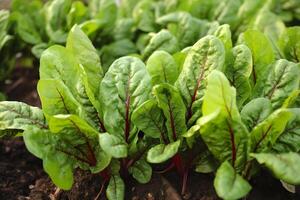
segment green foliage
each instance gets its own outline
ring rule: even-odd
[[[44,3],[40,0],[35,0],[25,4],[19,0],[13,0],[10,12],[0,10],[0,29],[1,81],[7,75],[14,63],[16,52],[22,52],[25,58],[35,56],[40,59],[40,79],[38,83],[38,91],[43,109],[30,106],[24,103],[4,101],[0,102],[0,137],[23,136],[27,149],[43,161],[44,169],[57,186],[66,190],[72,187],[74,170],[78,168],[102,175],[103,185],[107,186],[106,195],[109,200],[124,199],[126,180],[129,174],[140,183],[147,183],[152,177],[152,164],[167,162],[174,166],[184,182],[190,169],[203,173],[213,172],[217,169],[214,184],[218,197],[225,199],[239,199],[248,194],[251,188],[248,182],[261,166],[269,169],[275,177],[290,184],[300,184],[298,172],[300,145],[299,124],[300,89],[299,46],[299,27],[289,27],[283,22],[300,19],[298,10],[292,9],[292,5],[297,5],[294,0],[283,2],[279,0],[214,0],[210,1],[198,0],[185,1],[125,0],[118,5],[114,0],[92,0],[87,3],[69,0],[55,0]]]

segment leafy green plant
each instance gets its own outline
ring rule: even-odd
[[[296,65],[279,59],[273,68],[274,71],[280,72],[280,75],[271,73],[270,77],[279,76],[281,81],[287,83],[278,88],[271,90],[266,97],[255,98],[245,105],[240,113],[236,104],[236,90],[230,84],[225,75],[220,72],[215,71],[210,74],[208,78],[208,86],[204,97],[202,110],[203,116],[196,122],[201,136],[210,151],[218,161],[222,163],[217,171],[214,183],[217,193],[221,197],[225,199],[238,199],[244,196],[250,191],[251,187],[247,181],[255,174],[259,163],[271,170],[275,177],[291,184],[299,184],[297,165],[299,165],[299,149],[294,147],[298,145],[297,132],[299,128],[299,108],[281,108],[275,109],[279,102],[273,100],[273,95],[277,94],[276,100],[281,99],[278,97],[284,94],[279,91],[289,88],[299,89],[299,69]],[[292,82],[285,81],[282,77],[289,77]],[[285,97],[283,95],[280,103],[284,103]],[[287,68],[287,71],[280,71],[280,68]],[[268,88],[269,84],[265,84],[265,88]],[[275,82],[272,82],[274,87]],[[296,84],[293,85],[294,80]]]
[[[78,168],[102,175],[102,187],[107,186],[106,195],[108,199],[124,199],[125,185],[123,180],[131,176],[141,184],[151,180],[152,170],[151,164],[169,163],[163,173],[175,167],[182,181],[182,194],[186,194],[188,174],[192,169],[200,173],[208,173],[216,171],[215,186],[217,194],[223,199],[240,199],[252,189],[248,182],[263,165],[269,168],[278,179],[290,184],[299,184],[299,124],[299,98],[300,74],[298,48],[299,27],[286,28],[282,21],[272,12],[270,1],[237,0],[219,1],[177,1],[127,0],[118,5],[112,0],[93,0],[87,5],[79,1],[56,0],[43,4],[37,0],[25,5],[17,0],[13,1],[12,25],[21,39],[33,46],[32,51],[40,60],[40,80],[38,84],[38,91],[42,104],[42,110],[19,102],[0,101],[0,137],[22,135],[29,151],[42,160],[44,168],[56,185],[63,189],[70,189],[73,183],[73,172]],[[3,11],[4,31],[7,26],[8,13]],[[0,38],[11,38],[2,30],[5,36]]]

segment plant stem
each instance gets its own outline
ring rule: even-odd
[[[182,179],[182,186],[181,195],[185,195],[186,194],[187,186],[188,175],[189,173],[188,169],[185,169]]]

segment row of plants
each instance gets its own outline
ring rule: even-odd
[[[281,181],[294,185],[300,184],[299,176],[300,150],[300,107],[299,88],[300,84],[299,47],[300,27],[286,27],[298,20],[297,1],[230,0],[226,1],[184,1],[126,0],[118,4],[114,0],[90,1],[87,5],[84,1],[56,0],[47,2],[35,1],[25,4],[18,0],[13,0],[11,12],[1,11],[0,22],[0,52],[2,60],[14,66],[16,52],[23,52],[25,62],[34,63],[32,55],[40,59],[40,80],[38,84],[38,91],[42,104],[42,109],[19,102],[0,101],[0,137],[22,136],[28,150],[43,161],[44,169],[59,188],[68,190],[72,187],[74,170],[78,168],[102,175],[102,184],[99,188],[106,187],[107,199],[124,199],[125,181],[131,176],[141,183],[147,183],[151,178],[153,166],[164,162],[167,171],[175,168],[182,181],[182,194],[186,194],[188,174],[193,170],[200,173],[216,172],[214,184],[218,196],[224,199],[238,199],[247,195],[251,189],[249,181],[262,167],[266,167]],[[6,73],[8,69],[0,68]]]
[[[44,50],[55,44],[65,44],[68,33],[74,24],[79,24],[83,31],[89,36],[101,57],[103,68],[105,72],[112,62],[119,57],[131,54],[142,54],[145,61],[160,43],[170,43],[173,47],[173,53],[194,44],[197,40],[215,29],[220,24],[229,24],[233,34],[234,42],[239,34],[249,28],[258,29],[266,34],[272,42],[276,43],[279,37],[285,31],[285,26],[299,22],[299,0],[225,0],[213,0],[209,1],[199,0],[186,1],[182,0],[124,0],[120,1],[110,0],[92,0],[88,1],[78,0],[54,0],[50,1],[32,0],[25,3],[21,0],[12,0],[10,11],[0,10],[0,36],[1,68],[0,80],[5,79],[15,65],[16,55],[21,52],[22,56],[21,63],[26,66],[34,65]]]
[[[115,60],[106,73],[102,69],[97,51],[89,39],[77,25],[72,28],[67,39],[66,46],[54,45],[43,52],[40,62],[40,79],[38,85],[38,92],[42,102],[42,109],[30,106],[20,102],[12,102],[4,101],[0,103],[0,123],[1,135],[22,135],[28,150],[43,161],[44,168],[56,185],[62,189],[71,189],[73,182],[73,173],[76,168],[102,174],[103,187],[107,185],[106,194],[108,199],[124,199],[125,184],[123,180],[131,176],[141,183],[146,183],[151,179],[152,171],[151,164],[170,163],[168,169],[175,168],[182,180],[182,193],[186,193],[186,183],[190,169],[202,173],[216,172],[214,184],[217,194],[224,199],[238,199],[247,195],[251,188],[248,182],[261,167],[265,167],[272,171],[275,177],[289,184],[299,184],[300,148],[300,114],[299,103],[300,69],[299,64],[284,59],[276,59],[272,44],[264,34],[255,30],[249,30],[241,34],[235,46],[232,42],[229,25],[221,25],[214,32],[203,37],[191,47],[171,54],[165,50],[156,49],[144,63],[143,56],[126,56]],[[259,38],[259,43],[253,38]]]

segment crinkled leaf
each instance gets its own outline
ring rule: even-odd
[[[64,85],[62,81],[53,79],[41,79],[38,83],[38,91],[41,101],[43,109],[44,114],[45,113],[46,117],[53,115],[60,114],[79,114],[79,107],[80,109],[79,103],[78,103],[70,92],[68,88]]]
[[[160,144],[153,147],[148,151],[147,156],[147,161],[151,163],[161,163],[171,158],[178,152],[180,145],[180,140],[177,141],[172,143],[166,144]]]
[[[243,45],[237,45],[239,46],[235,46],[232,50],[232,59],[228,60],[225,73],[232,86],[236,87],[237,93],[237,103],[240,108],[246,100],[250,97],[251,93],[251,88],[249,80],[252,70],[252,55],[250,50],[247,46]]]
[[[213,157],[209,151],[208,150],[201,153],[197,159],[196,157],[195,167],[195,171],[199,173],[210,173],[214,171],[218,167],[217,162]]]
[[[225,60],[225,52],[224,47],[222,43],[219,39],[214,36],[206,36],[198,41],[189,51],[184,63],[183,68],[181,72],[175,85],[179,90],[183,98],[185,104],[187,108],[188,116],[188,120],[194,116],[192,115],[196,115],[194,118],[196,119],[200,117],[201,113],[197,112],[200,110],[204,93],[204,89],[206,86],[206,79],[208,75],[212,70],[217,69],[222,70],[224,66]]]
[[[106,129],[111,134],[124,138],[127,142],[131,131],[134,127],[131,121],[131,116],[133,111],[144,102],[149,98],[150,91],[151,87],[150,78],[145,66],[142,61],[136,58],[127,56],[129,57],[123,57],[115,61],[111,66],[102,81],[101,86],[101,92],[100,90],[104,117],[103,117]]]
[[[165,25],[175,25],[173,30],[169,28],[171,32],[175,37],[176,35],[177,40],[180,41],[179,46],[181,49],[193,44],[200,38],[205,34],[208,28],[208,23],[192,16],[190,13],[184,12],[173,12],[158,18],[156,21],[158,24]]]
[[[40,158],[43,159],[43,165],[45,170],[49,175],[54,183],[59,187],[67,190],[71,188],[73,183],[73,170],[74,162],[68,158],[68,155],[56,150],[55,147],[59,139],[48,130],[42,130],[35,127],[34,128],[30,128],[24,132],[23,136],[25,144],[27,148],[31,153]]]
[[[101,55],[101,59],[103,66],[104,71],[106,72],[111,64],[117,59],[123,56],[129,55],[132,54],[137,53],[137,49],[135,45],[131,40],[127,39],[121,39],[123,40],[118,40],[115,42],[111,43],[108,45],[103,46],[100,53]]]
[[[85,76],[87,80],[86,87],[90,89],[87,90],[87,94],[93,104],[97,109],[98,112],[100,112],[100,106],[97,99],[99,98],[99,89],[103,74],[102,69],[100,62],[100,58],[98,55],[97,51],[89,39],[79,27],[75,25],[71,30],[68,35],[66,47],[69,51],[73,53],[74,56],[83,67],[86,74]]]
[[[156,28],[155,19],[155,14],[153,11],[153,2],[148,0],[140,0],[142,1],[138,1],[134,8],[132,12],[132,16],[136,23],[138,28],[143,31],[148,32],[154,32]]]
[[[227,54],[230,52],[232,48],[232,43],[230,27],[228,24],[224,24],[220,26],[215,30],[216,31],[212,34],[221,40],[225,48],[226,52],[226,53]],[[227,57],[225,58],[228,59],[228,55],[225,56]]]
[[[99,127],[99,117],[97,111],[90,101],[87,95],[87,90],[84,85],[84,79],[80,73],[80,66],[75,57],[69,50],[61,46],[55,45],[43,52],[40,63],[40,80],[49,79],[53,79],[62,81],[62,82],[74,97],[80,106],[77,108],[82,111],[80,111],[79,116],[86,120],[95,127]],[[52,111],[57,113],[55,114],[60,114],[57,110]]]
[[[74,1],[76,2],[73,2],[69,12],[67,16],[67,24],[70,29],[74,24],[79,24],[85,20],[87,20],[89,15],[88,14],[88,10],[86,6],[85,6],[83,2],[79,1]]]
[[[256,126],[263,121],[273,112],[272,105],[269,99],[263,98],[257,98],[255,99],[254,99],[244,106],[241,112],[241,114],[242,120],[247,127],[250,132],[255,126]]]
[[[62,148],[63,152],[66,150],[79,156],[85,160],[84,163],[82,159],[76,162],[80,161],[79,166],[84,169],[90,169],[94,174],[104,169],[109,163],[111,158],[110,155],[101,149],[99,144],[98,139],[99,132],[92,127],[85,121],[75,115],[56,115],[50,118],[49,127],[52,133],[57,134],[62,143],[60,148]]]
[[[283,132],[279,137],[276,142],[273,148],[276,152],[282,153],[289,152],[300,152],[300,109],[298,108],[290,109],[291,113],[292,111],[292,117],[288,122]]]
[[[145,60],[155,51],[159,50],[163,50],[171,54],[175,53],[175,52],[179,51],[178,41],[177,41],[176,37],[171,34],[168,30],[165,30],[163,29],[152,37],[149,42],[147,46],[145,48],[142,54],[142,59]]]
[[[209,75],[207,79],[207,86],[204,97],[203,98],[203,104],[202,108],[203,116],[207,116],[218,111],[225,117],[228,117],[234,120],[240,120],[240,116],[239,111],[236,104],[236,92],[235,88],[231,87],[230,83],[226,77],[223,73],[216,70],[213,70]]]
[[[144,184],[150,181],[152,173],[152,167],[144,160],[142,159],[137,161],[128,169],[129,171],[136,180],[140,183]]]
[[[289,120],[292,116],[291,112],[289,110],[285,109],[278,109],[270,115],[270,116],[253,128],[250,135],[251,143],[251,151],[256,153],[257,152],[264,152],[271,149],[280,135],[282,134]]]
[[[116,136],[112,134],[107,133],[103,133],[99,135],[99,138],[100,144],[104,151],[111,155],[112,157],[117,158],[123,158],[127,157],[128,152],[127,148],[128,148],[126,143],[123,140]]]
[[[282,59],[275,62],[270,68],[270,70],[265,80],[264,80],[259,83],[260,87],[256,88],[255,96],[263,96],[271,100],[273,108],[277,108],[281,107],[284,102],[289,96],[290,94],[299,89],[300,81],[300,68],[296,64],[283,59]]]
[[[241,6],[244,1],[242,0],[224,0],[222,1],[213,1],[214,3],[214,8],[211,9],[212,16],[211,17],[215,20],[219,22],[221,24],[228,24],[232,27],[236,27],[237,26],[239,22],[239,17],[238,19],[237,14]]]
[[[28,127],[35,126],[40,128],[43,129],[47,127],[45,119],[42,110],[36,107],[33,107],[21,102],[13,102],[4,101],[0,102],[0,135],[3,136],[9,133],[8,131],[4,134],[3,130],[10,130],[15,132],[16,133],[14,130],[18,130],[21,132],[27,129]]]
[[[222,163],[222,164],[219,168],[216,173],[216,176],[214,182],[214,186],[219,197],[230,200],[237,199],[239,199],[245,196],[250,192],[251,188],[250,184],[241,176],[235,172],[234,168],[231,166],[229,162],[226,161]]]
[[[242,122],[236,105],[235,96],[235,89],[231,87],[229,82],[226,78],[224,74],[218,71],[213,71],[208,77],[208,85],[204,96],[202,112],[203,112],[203,117],[198,120],[197,123],[200,127],[200,133],[202,138],[208,147],[208,148],[217,159],[222,162],[228,159],[236,169],[239,170],[243,169],[247,157],[248,147],[248,132],[245,126]]]
[[[178,67],[177,64],[172,56],[168,53],[164,51],[155,51],[149,58],[147,62],[147,69],[151,77],[151,81],[153,86],[157,84],[164,83],[168,83],[172,85],[174,84],[178,77],[179,73]]]
[[[185,106],[179,92],[178,92],[177,88],[165,83],[166,84],[161,84],[154,87],[153,90],[153,94],[156,98],[158,103],[158,105],[162,110],[165,116],[166,120],[166,125],[168,132],[169,140],[171,141],[175,141],[180,138],[185,133],[187,128],[186,129],[185,119],[186,111]]]
[[[271,153],[267,153],[251,154],[251,156],[255,158],[259,163],[265,165],[268,169],[272,171],[275,177],[288,183],[296,185],[300,184],[300,172],[299,168],[300,164],[300,157],[299,153],[289,152],[290,153],[275,154]]]
[[[165,123],[164,124],[165,119],[162,110],[158,107],[157,102],[156,100],[152,99],[150,99],[144,103],[135,110],[132,115],[132,120],[134,124],[148,136],[155,138],[158,138],[165,137],[166,132]]]
[[[106,192],[106,195],[109,200],[123,200],[125,197],[125,185],[123,181],[119,175],[117,174],[115,174],[111,176]]]
[[[287,59],[290,60],[297,62],[300,62],[300,28],[299,26],[295,26],[293,27],[289,27],[284,33],[281,37],[281,38],[279,42],[281,48]]]
[[[67,26],[67,18],[65,17],[60,17],[63,16],[67,16],[71,8],[72,2],[72,0],[53,0],[55,1],[51,1],[48,5],[47,3],[44,11],[46,15],[46,27],[47,33],[51,40],[55,42],[56,43],[63,43],[66,41],[67,35],[66,24]]]
[[[272,48],[271,42],[269,40],[264,34],[259,31],[255,30],[248,30],[242,34],[241,35],[239,39],[240,43],[244,44],[249,47],[252,53],[253,60],[252,77],[254,84],[256,84],[256,83],[259,79],[264,80],[266,71],[268,70],[268,65],[274,61],[275,57],[274,52]]]

